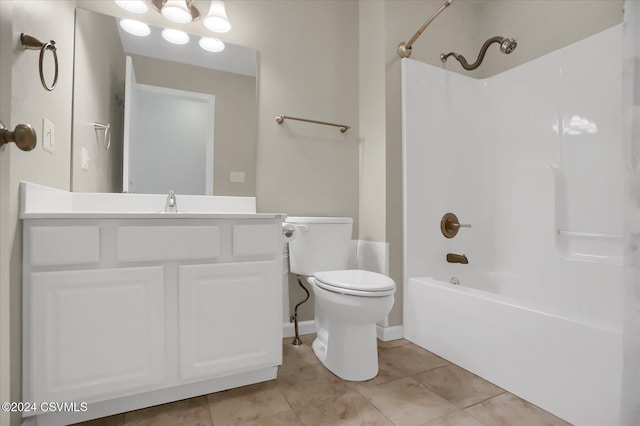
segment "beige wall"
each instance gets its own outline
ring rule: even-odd
[[[82,192],[122,192],[122,148],[123,144],[125,64],[124,55],[115,21],[78,8],[76,23],[74,69],[78,71],[74,73],[72,179],[71,190]],[[111,142],[109,150],[105,149],[105,131],[95,131],[94,122],[111,125]],[[89,170],[82,170],[82,148],[89,152]]]
[[[356,236],[358,227],[358,60],[356,49],[348,47],[357,45],[358,4],[354,2],[328,1],[306,1],[302,2],[282,1],[239,1],[228,3],[228,13],[243,17],[246,34],[241,43],[254,47],[259,51],[260,61],[257,180],[258,207],[260,211],[282,211],[292,215],[347,216],[354,218]],[[336,122],[353,126],[344,135],[335,128],[291,121],[286,121],[281,125],[275,124],[274,117],[281,114]]]
[[[359,41],[358,46],[359,68],[359,123],[360,127],[359,190],[359,213],[360,217],[359,238],[363,240],[377,241],[386,242],[386,191],[385,182],[386,178],[385,155],[386,151],[385,88],[385,40],[386,34],[385,3],[381,1],[364,1],[359,3]]]
[[[255,196],[256,144],[257,131],[256,78],[248,76],[156,59],[144,56],[132,55],[137,83],[215,95],[214,174],[214,195]],[[231,183],[229,178],[231,170],[245,172],[245,183]],[[176,78],[176,76],[188,76],[185,78]]]
[[[11,298],[10,275],[9,270],[11,246],[10,242],[9,209],[9,185],[10,171],[9,154],[7,148],[0,148],[0,401],[10,401],[12,388],[11,371]],[[8,2],[0,2],[0,120],[7,126],[11,125],[11,100],[10,96],[12,75],[11,66],[2,64],[11,64],[13,60],[12,47],[12,28],[11,19],[13,15],[13,4]],[[10,424],[10,414],[2,411],[0,415],[0,424],[5,425]]]
[[[0,62],[0,75],[12,74],[10,78],[2,77],[1,90],[3,122],[12,127],[20,123],[32,123],[40,138],[42,116],[47,118],[55,124],[55,150],[52,154],[41,149],[40,142],[32,152],[22,152],[12,144],[0,151],[0,272],[0,381],[3,401],[21,401],[21,335],[22,259],[21,230],[18,218],[18,185],[21,179],[63,189],[70,190],[71,128],[71,105],[72,99],[74,12],[75,2],[33,1],[0,2],[1,25],[0,58],[9,59]],[[43,40],[55,40],[58,48],[59,69],[59,81],[54,91],[48,92],[42,87],[38,74],[38,51],[24,51],[20,46],[19,39],[21,31]],[[0,413],[0,423],[16,425],[20,424],[20,413],[11,414],[11,423],[5,413]],[[47,77],[52,76],[52,69],[45,69]],[[7,99],[11,100],[9,105],[5,104]]]

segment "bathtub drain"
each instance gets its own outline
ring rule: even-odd
[[[460,283],[459,279],[457,277],[453,276],[454,277],[451,277],[449,282],[454,285],[459,285]]]

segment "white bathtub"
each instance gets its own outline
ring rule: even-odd
[[[498,273],[473,273],[455,274],[461,285],[449,284],[450,276],[409,278],[405,294],[404,315],[405,338],[576,425],[611,426],[619,424],[622,361],[621,344],[622,335],[620,330],[605,321],[588,321],[572,313],[560,314],[556,308],[547,308],[507,295],[518,293],[517,277]]]

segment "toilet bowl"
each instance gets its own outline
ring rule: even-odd
[[[325,367],[344,380],[363,381],[374,378],[378,372],[376,322],[384,319],[392,308],[394,300],[395,284],[392,279],[382,274],[355,269],[348,269],[352,222],[351,218],[312,218],[290,217],[285,221],[296,226],[296,238],[290,242],[290,272],[304,276],[314,292],[317,336],[312,345],[315,354]]]
[[[395,283],[389,278],[380,274],[358,270],[342,270],[340,271],[321,272],[312,277],[306,278],[313,288],[315,299],[317,330],[317,337],[312,344],[314,352],[323,365],[342,379],[353,381],[364,381],[374,378],[378,373],[376,322],[385,319],[394,303]],[[340,284],[336,284],[335,279],[340,278]]]

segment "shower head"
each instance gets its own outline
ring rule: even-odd
[[[513,38],[505,37],[506,38],[502,38],[502,40],[500,43],[500,49],[502,53],[506,54],[510,54],[516,49],[517,45],[517,43]]]
[[[450,52],[446,54],[441,54],[440,56],[442,63],[446,62],[449,56],[454,56],[466,70],[473,70],[479,67],[483,60],[489,46],[494,43],[499,43],[501,52],[505,54],[511,54],[517,46],[517,42],[513,38],[507,37],[496,36],[487,40],[482,46],[477,59],[471,66],[463,56],[454,52]]]

